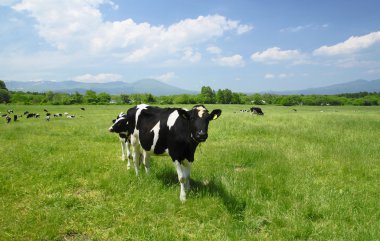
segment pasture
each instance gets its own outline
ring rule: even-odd
[[[107,132],[112,120],[121,111],[126,111],[130,106],[85,106],[87,111],[81,111],[79,106],[46,106],[0,105],[1,114],[12,108],[18,115],[26,111],[42,113],[42,119],[30,119],[20,118],[18,122],[6,123],[3,117],[0,122],[0,240],[379,240],[380,233],[380,107],[296,107],[297,112],[291,110],[295,107],[263,106],[264,116],[254,116],[238,111],[251,107],[240,105],[205,105],[210,110],[220,107],[223,111],[220,118],[210,123],[208,140],[197,149],[191,175],[191,189],[186,203],[182,204],[179,199],[179,186],[175,169],[168,156],[151,157],[151,173],[146,175],[142,167],[139,177],[135,176],[133,168],[127,171],[126,162],[121,162],[121,149],[117,135]],[[45,107],[52,113],[67,112],[77,115],[75,119],[53,118],[49,122],[43,119]]]

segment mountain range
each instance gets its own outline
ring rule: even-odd
[[[75,81],[10,81],[6,82],[6,85],[9,90],[16,91],[45,92],[49,91],[58,92],[71,93],[78,92],[83,94],[87,90],[92,90],[98,93],[101,92],[105,92],[111,94],[122,94],[145,93],[150,93],[156,96],[182,94],[195,94],[198,92],[183,89],[152,79],[143,79],[132,83],[119,81],[104,83],[86,83]]]
[[[366,80],[358,80],[337,84],[326,86],[325,87],[311,88],[300,90],[278,91],[269,91],[270,93],[282,95],[301,95],[299,94],[308,95],[332,95],[346,93],[369,92],[380,92],[380,79],[370,81]]]
[[[106,83],[86,83],[74,81],[11,81],[6,81],[6,85],[9,90],[16,91],[45,92],[49,91],[71,93],[78,92],[83,94],[87,90],[92,90],[96,92],[105,92],[111,94],[122,94],[145,93],[150,93],[156,96],[166,95],[187,94],[196,94],[200,92],[182,89],[153,79],[143,79],[132,83],[119,81]],[[283,95],[301,94],[306,95],[318,94],[319,95],[331,95],[345,93],[368,92],[380,92],[380,79],[370,81],[366,80],[358,80],[322,87],[299,90],[279,91],[267,91],[264,93],[269,93]]]

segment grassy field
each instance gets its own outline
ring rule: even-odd
[[[133,169],[127,170],[126,163],[121,161],[121,150],[117,136],[107,131],[112,119],[121,111],[126,110],[130,106],[85,106],[87,111],[81,111],[78,106],[0,106],[2,114],[10,107],[19,113],[26,111],[43,113],[45,107],[53,113],[66,111],[77,115],[76,119],[55,118],[48,122],[43,119],[22,119],[15,123],[6,124],[4,118],[0,120],[0,240],[380,240],[380,107],[296,107],[298,111],[294,112],[292,108],[276,106],[263,106],[264,118],[237,112],[249,106],[229,105],[207,105],[208,109],[221,108],[223,112],[221,117],[210,124],[208,140],[197,150],[192,172],[192,189],[185,204],[179,201],[179,186],[175,169],[168,156],[152,157],[152,167],[149,176],[142,171],[140,176],[136,177]]]

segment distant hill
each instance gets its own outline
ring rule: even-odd
[[[346,93],[369,92],[380,92],[380,79],[370,81],[364,80],[357,80],[349,82],[322,87],[316,88],[311,88],[302,90],[280,91],[271,91],[270,93],[285,95],[299,94],[310,95],[316,94],[317,95],[332,95]]]
[[[87,90],[92,90],[96,92],[105,92],[111,94],[115,94],[150,93],[157,96],[165,95],[186,94],[195,94],[198,92],[183,89],[172,86],[153,79],[144,79],[131,83],[119,81],[106,83],[86,83],[74,81],[10,81],[6,82],[6,85],[9,90],[14,91],[47,92],[47,91],[71,93],[78,92],[83,94]]]

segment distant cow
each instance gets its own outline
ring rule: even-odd
[[[25,115],[29,114],[29,111],[25,111],[24,114]]]
[[[7,115],[5,118],[6,118],[6,122],[9,123],[11,122],[11,117]]]
[[[165,108],[153,107],[142,104],[128,110],[127,115],[128,125],[128,129],[131,135],[132,154],[135,166],[136,176],[138,172],[140,145],[142,152],[145,166],[149,169],[149,155],[155,155],[168,154],[171,158],[176,168],[181,187],[180,199],[183,203],[186,199],[186,193],[190,188],[190,175],[191,165],[194,160],[194,156],[197,146],[201,143],[206,141],[208,137],[208,126],[210,121],[216,119],[220,116],[222,111],[219,109],[214,110],[210,113],[203,105],[196,105],[190,111],[180,108]]]
[[[84,111],[85,111],[85,108],[83,107],[79,108]]]
[[[26,117],[27,118],[31,118],[36,116],[36,114],[34,113],[28,113]]]
[[[264,114],[261,108],[257,107],[251,107],[250,110],[252,113],[252,114],[263,115],[264,115]]]
[[[46,121],[50,121],[50,115],[48,115],[45,117]]]
[[[9,114],[14,113],[14,111],[10,109],[8,109],[7,112]]]
[[[115,118],[117,119],[112,120],[113,124],[109,129],[110,132],[113,132],[119,134],[119,139],[121,144],[122,154],[122,160],[125,161],[127,157],[127,169],[130,169],[131,163],[130,165],[131,154],[130,149],[131,145],[130,140],[130,134],[128,131],[128,124],[127,115],[122,112]]]
[[[69,119],[74,118],[75,118],[75,115],[67,115],[67,118],[71,118]]]
[[[44,112],[48,112],[48,110],[46,109],[44,109]]]
[[[18,116],[16,115],[14,115],[14,121],[16,122],[18,118]]]

